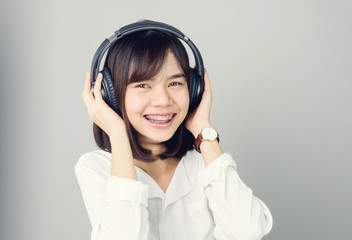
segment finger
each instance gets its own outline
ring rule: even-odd
[[[82,91],[82,97],[86,104],[87,103],[95,100],[94,99],[94,98],[92,94],[90,88],[91,90],[91,76],[90,72],[87,72],[86,77],[83,93]]]
[[[95,83],[93,93],[94,91],[94,96],[96,100],[102,100],[101,87],[103,77],[102,73],[99,73]]]
[[[85,82],[84,92],[86,92],[90,91],[91,85],[91,76],[90,72],[87,72]]]
[[[211,86],[209,77],[207,72],[205,68],[204,69],[204,73],[205,71],[204,78],[205,87],[204,85],[204,91],[209,92],[211,92]]]

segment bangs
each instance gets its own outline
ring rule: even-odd
[[[163,66],[168,52],[170,51],[177,55],[174,51],[175,49],[175,44],[167,33],[163,32],[148,30],[150,31],[146,31],[143,37],[137,38],[133,44],[130,61],[128,83],[138,82],[151,79],[158,74],[161,70]],[[180,62],[180,59],[177,60]]]

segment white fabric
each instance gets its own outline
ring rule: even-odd
[[[179,162],[172,179],[165,194],[151,177],[139,167],[135,167],[138,181],[114,176],[110,174],[111,166],[111,154],[103,151],[100,150],[84,154],[79,160],[75,167],[76,174],[91,223],[92,229],[91,240],[145,239],[152,240],[186,240],[229,239],[233,240],[240,239],[260,239],[272,229],[272,217],[268,208],[261,200],[252,195],[252,190],[245,185],[238,176],[235,162],[229,154],[224,153],[205,168],[202,156],[195,151],[189,151]]]

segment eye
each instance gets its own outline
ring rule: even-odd
[[[181,86],[184,84],[181,82],[173,82],[168,85],[170,86]]]
[[[134,87],[141,88],[146,88],[150,87],[146,84],[139,84]]]

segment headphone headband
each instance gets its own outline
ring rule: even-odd
[[[185,36],[182,32],[172,26],[169,25],[164,23],[151,21],[149,20],[142,20],[128,25],[127,25],[121,28],[117,32],[124,36],[125,35],[138,31],[143,30],[150,30],[150,29],[154,30],[158,30],[167,31],[171,33],[179,38],[183,39]]]
[[[91,72],[93,77],[92,82],[94,83],[99,73],[100,64],[103,57],[105,53],[110,47],[113,43],[124,36],[128,35],[132,33],[144,30],[159,30],[168,32],[173,35],[182,40],[189,46],[193,53],[195,60],[195,70],[198,76],[202,79],[204,78],[204,66],[202,58],[200,52],[190,39],[186,36],[179,30],[169,25],[164,23],[147,20],[143,20],[135,23],[130,24],[120,28],[119,30],[115,31],[113,35],[103,41],[97,50],[93,58],[91,68]]]

